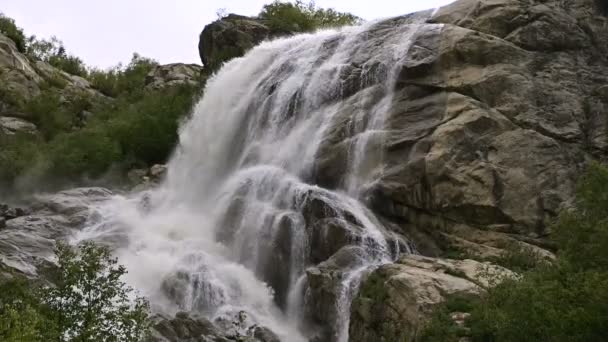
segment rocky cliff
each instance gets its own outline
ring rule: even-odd
[[[99,91],[85,78],[67,73],[45,62],[32,59],[19,52],[14,42],[0,33],[0,130],[5,134],[14,134],[20,132],[30,134],[38,134],[32,114],[25,109],[27,105],[44,91],[51,89],[58,92],[63,105],[67,106],[85,96],[92,103],[100,103],[112,101],[112,98],[106,96]],[[196,85],[200,83],[202,67],[198,65],[178,63],[174,64],[156,66],[149,74],[146,79],[146,88],[155,89],[182,84]],[[78,114],[84,120],[90,113],[85,112]]]
[[[592,0],[461,0],[437,10],[390,19],[369,26],[353,52],[343,45],[344,37],[337,34],[317,45],[316,73],[306,74],[307,81],[323,79],[328,88],[314,89],[297,84],[294,93],[280,93],[282,84],[298,66],[277,58],[284,66],[265,76],[250,94],[263,94],[242,108],[245,119],[234,126],[266,130],[270,122],[281,122],[288,126],[321,108],[332,112],[323,117],[323,128],[312,158],[311,169],[287,179],[283,170],[238,183],[232,200],[223,202],[222,230],[217,236],[225,245],[238,247],[243,264],[256,263],[256,276],[272,286],[279,306],[286,307],[295,240],[310,238],[305,250],[305,317],[322,332],[318,340],[334,340],[339,333],[331,323],[337,320],[348,274],[344,271],[366,257],[364,248],[377,248],[377,240],[361,233],[370,225],[352,204],[339,195],[346,191],[353,166],[354,147],[365,136],[366,157],[355,175],[366,181],[356,195],[373,213],[377,223],[392,231],[386,235],[392,250],[406,250],[406,238],[415,245],[414,252],[363,274],[352,304],[348,329],[351,341],[398,341],[415,338],[428,313],[449,294],[476,294],[488,287],[488,280],[479,275],[479,268],[512,276],[510,272],[484,261],[501,254],[509,243],[523,244],[551,256],[550,222],[572,202],[575,180],[590,160],[605,160],[608,149],[608,19],[600,2]],[[5,209],[0,216],[0,232],[10,244],[0,250],[2,265],[35,275],[46,261],[53,241],[83,227],[82,215],[95,222],[95,211],[84,211],[110,195],[102,189],[82,189],[38,199],[32,210]],[[243,55],[256,44],[273,35],[261,22],[250,18],[231,16],[208,26],[201,35],[199,47],[205,67],[215,68],[231,58]],[[200,339],[219,334],[207,321],[181,316],[158,323],[168,340]],[[34,95],[38,70],[8,47],[10,57],[0,61],[10,66],[11,90]],[[246,140],[260,137],[235,130],[235,136],[220,137],[233,144],[227,154],[244,153],[234,164],[250,165],[263,158],[282,157],[280,145],[268,157],[258,144],[242,153]],[[404,32],[411,41],[401,64],[386,65],[380,50]],[[192,175],[173,170],[173,177],[185,179],[183,189],[198,189],[202,165],[197,164]],[[161,285],[176,303],[185,297],[173,284],[187,290],[189,285],[169,277]],[[364,135],[376,108],[386,109],[383,127],[372,134]],[[338,69],[323,68],[325,62],[339,50],[352,52]],[[263,243],[252,246],[240,238],[253,229],[263,235]],[[219,162],[202,170],[221,175],[235,165]],[[157,78],[173,74],[174,66],[150,75],[151,86],[158,87]],[[266,98],[281,104],[282,111],[255,111],[256,107],[267,109]],[[393,70],[397,77],[389,90],[391,97],[383,97],[384,85]],[[5,129],[34,129],[28,122],[14,121]],[[221,132],[224,122],[212,120],[212,130]],[[262,249],[257,261],[247,254],[255,248]],[[255,198],[257,207],[246,208],[246,199]],[[305,102],[302,94],[316,94],[315,101]],[[281,102],[277,94],[290,94],[288,101]],[[263,200],[278,207],[259,207]],[[303,236],[293,234],[301,224]],[[268,120],[264,115],[276,115],[276,121]],[[197,145],[196,154],[208,152]],[[303,153],[292,158],[301,159],[310,155]],[[456,254],[463,260],[445,259]],[[262,184],[269,193],[258,191]]]
[[[471,257],[482,258],[499,253],[507,240],[513,239],[551,249],[545,239],[550,233],[549,224],[572,199],[574,184],[586,162],[595,158],[604,160],[606,156],[608,100],[606,93],[608,81],[608,20],[593,1],[462,0],[439,9],[426,24],[441,24],[440,28],[417,37],[412,54],[414,59],[401,70],[401,96],[396,101],[390,121],[392,130],[386,152],[390,165],[388,170],[369,191],[370,204],[379,212],[400,223],[402,228],[413,236],[427,235],[419,245],[423,254],[442,254],[439,250],[459,250]],[[410,320],[419,318],[406,312],[421,304],[401,303],[388,296],[380,301],[386,304],[379,315],[386,318],[379,327],[395,332],[416,331]],[[353,307],[351,341],[368,341],[370,336],[380,337],[372,324],[376,316],[367,314],[365,293],[361,292]],[[397,271],[401,265],[375,271],[362,289],[371,286],[371,280],[393,288],[395,274],[405,277],[424,279],[423,275],[412,275],[409,270]],[[415,299],[418,291],[431,291],[428,285],[407,284],[400,295]],[[327,168],[334,169],[341,162],[329,152]],[[336,181],[328,177],[323,165],[320,181],[330,184]],[[385,341],[401,340],[393,335]]]

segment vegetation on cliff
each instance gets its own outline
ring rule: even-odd
[[[476,341],[599,341],[605,339],[605,328],[608,324],[608,167],[597,164],[591,164],[588,171],[580,180],[577,193],[577,199],[573,208],[562,213],[553,227],[553,238],[558,247],[557,258],[554,262],[538,262],[532,259],[528,265],[536,265],[523,272],[521,279],[506,279],[479,298],[467,301],[458,300],[459,305],[455,306],[451,301],[439,308],[426,329],[421,341],[457,341],[459,337],[467,336]],[[450,318],[450,313],[455,311],[470,312],[471,316],[466,321],[466,327],[457,327]],[[521,257],[533,258],[532,254],[528,253]]]
[[[56,251],[58,260],[57,267],[49,271],[48,277],[55,285],[43,286],[36,286],[19,277],[0,285],[0,340],[8,342],[73,341],[141,341],[148,331],[149,325],[148,316],[149,306],[146,300],[140,297],[130,298],[132,290],[123,283],[121,278],[126,272],[125,268],[117,264],[116,259],[112,258],[108,248],[97,246],[91,243],[85,243],[77,249],[59,244]]]
[[[33,37],[27,38],[13,20],[0,15],[0,31],[14,40],[20,50],[32,61],[44,61],[70,74],[85,76],[93,87],[107,98],[84,91],[75,91],[66,88],[66,82],[60,77],[49,77],[41,87],[39,94],[32,98],[22,98],[13,92],[4,92],[0,99],[12,106],[14,111],[24,113],[30,121],[36,125],[38,134],[25,133],[9,134],[0,130],[0,188],[6,192],[38,190],[48,190],[57,186],[78,185],[103,176],[114,183],[123,181],[128,170],[165,162],[177,142],[177,133],[180,120],[189,113],[200,89],[197,85],[183,84],[151,89],[146,88],[146,76],[159,65],[156,61],[135,54],[128,66],[119,65],[107,70],[88,68],[78,59],[67,54],[61,42],[56,39],[45,41]]]
[[[266,25],[268,25],[272,30],[280,32],[310,32],[322,28],[337,27],[358,24],[362,19],[350,13],[340,12],[330,8],[326,9],[317,7],[313,0],[307,3],[301,0],[293,2],[285,2],[277,0],[269,4],[265,5],[259,15],[259,18],[264,20]]]

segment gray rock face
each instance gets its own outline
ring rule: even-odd
[[[0,132],[7,134],[14,134],[19,132],[34,134],[38,131],[32,122],[31,113],[22,112],[23,105],[40,95],[42,90],[51,85],[60,95],[62,101],[66,103],[84,97],[88,97],[92,103],[107,101],[107,97],[92,87],[88,81],[81,77],[69,74],[58,69],[45,62],[31,60],[26,56],[18,51],[13,41],[0,33]]]
[[[395,96],[389,112],[381,149],[383,167],[367,191],[368,203],[376,212],[401,222],[409,222],[435,239],[442,235],[458,232],[455,226],[461,224],[471,227],[487,227],[478,235],[512,233],[532,240],[547,235],[546,224],[572,199],[574,182],[588,159],[596,157],[604,158],[606,151],[606,103],[604,88],[607,81],[608,19],[598,13],[593,1],[580,1],[569,6],[562,6],[560,1],[476,0],[461,0],[439,10],[428,22],[444,24],[438,28],[422,25],[408,53],[410,57],[401,70]],[[348,128],[348,120],[335,120],[330,135],[319,149],[315,181],[327,187],[337,187],[348,165],[348,145],[357,135]],[[349,116],[363,92],[374,92],[372,87],[345,94],[345,117]],[[354,67],[345,79],[358,77]],[[366,60],[364,50],[358,58]]]
[[[482,263],[472,260],[459,260],[437,259],[418,256],[406,256],[394,264],[382,266],[370,274],[362,284],[357,297],[352,305],[349,340],[353,342],[376,341],[408,341],[415,340],[418,330],[422,326],[435,305],[440,303],[449,295],[478,295],[492,278],[498,279],[516,276],[506,269],[487,263]]]
[[[22,119],[11,117],[0,117],[0,130],[5,134],[10,135],[18,133],[32,134],[36,134],[37,130],[36,125]]]
[[[273,36],[271,30],[260,20],[256,18],[242,16],[231,14],[220,20],[214,22],[206,26],[201,33],[199,43],[199,52],[202,62],[207,70],[214,71],[218,69],[222,64],[230,59],[243,56],[247,51],[264,40]]]
[[[201,73],[203,69],[200,65],[193,64],[173,63],[175,64],[160,65],[153,69],[146,77],[146,88],[151,89],[159,89],[170,86],[181,85],[187,85],[198,86],[201,82]]]
[[[146,340],[149,342],[251,342],[280,342],[277,336],[267,328],[255,325],[248,328],[244,334],[235,334],[227,333],[228,329],[221,330],[207,319],[200,317],[194,317],[184,312],[179,312],[174,318],[170,318],[158,315],[153,318],[153,323],[151,336]],[[228,322],[231,327],[236,326],[240,324],[239,318],[232,322]]]
[[[0,224],[0,268],[7,267],[30,276],[35,276],[47,266],[52,264],[54,255],[54,248],[57,240],[63,240],[76,231],[88,220],[94,221],[95,215],[94,206],[107,199],[113,194],[108,190],[101,188],[81,188],[61,192],[56,194],[39,196],[35,200],[30,209],[0,207],[0,218],[5,221],[3,228]]]

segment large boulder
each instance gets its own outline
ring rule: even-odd
[[[360,288],[359,292],[352,305],[351,312],[349,340],[354,342],[375,341],[384,341],[391,342],[415,340],[417,333],[423,326],[435,306],[451,295],[477,295],[492,282],[515,275],[506,269],[487,263],[482,263],[472,260],[435,259],[421,256],[406,256],[396,263],[382,266],[367,276]]]
[[[0,226],[0,269],[15,271],[30,276],[39,276],[45,269],[54,262],[54,250],[56,242],[66,239],[83,227],[86,222],[94,223],[98,216],[95,206],[107,200],[113,195],[109,190],[101,188],[79,188],[52,194],[42,195],[32,200],[29,208],[12,207],[0,205],[0,220],[4,221],[4,226]]]
[[[200,35],[199,46],[199,53],[203,64],[208,71],[215,71],[224,63],[233,58],[242,56],[249,50],[264,40],[274,36],[269,27],[264,24],[262,20],[256,18],[231,14],[206,26]]]

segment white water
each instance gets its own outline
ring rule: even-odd
[[[361,245],[365,251],[361,264],[345,270],[337,306],[334,340],[347,341],[350,303],[363,273],[396,257],[395,248],[391,248],[386,229],[359,200],[362,190],[383,169],[381,148],[386,117],[391,105],[396,81],[413,39],[422,26],[395,21],[388,24],[373,23],[340,31],[327,31],[264,43],[242,58],[231,61],[208,82],[204,97],[196,106],[192,117],[180,133],[180,145],[170,163],[167,179],[158,189],[126,198],[118,196],[100,209],[103,219],[85,230],[77,239],[103,239],[119,243],[116,254],[129,271],[127,281],[151,299],[155,310],[170,313],[189,311],[203,314],[217,322],[234,317],[244,310],[252,322],[270,328],[285,341],[307,341],[307,333],[297,329],[303,322],[303,290],[306,285],[305,269],[312,266],[313,236],[304,212],[316,201],[325,204],[323,212],[334,211],[333,219],[343,223],[353,244]],[[342,77],[355,64],[360,70],[358,91],[353,98],[356,105],[344,124],[356,133],[348,149],[348,170],[337,189],[329,190],[311,184],[317,155],[328,134],[340,119],[345,81]],[[281,292],[284,300],[283,308],[276,304]],[[367,56],[362,60],[354,60],[361,55]],[[366,93],[373,86],[376,91]]]

